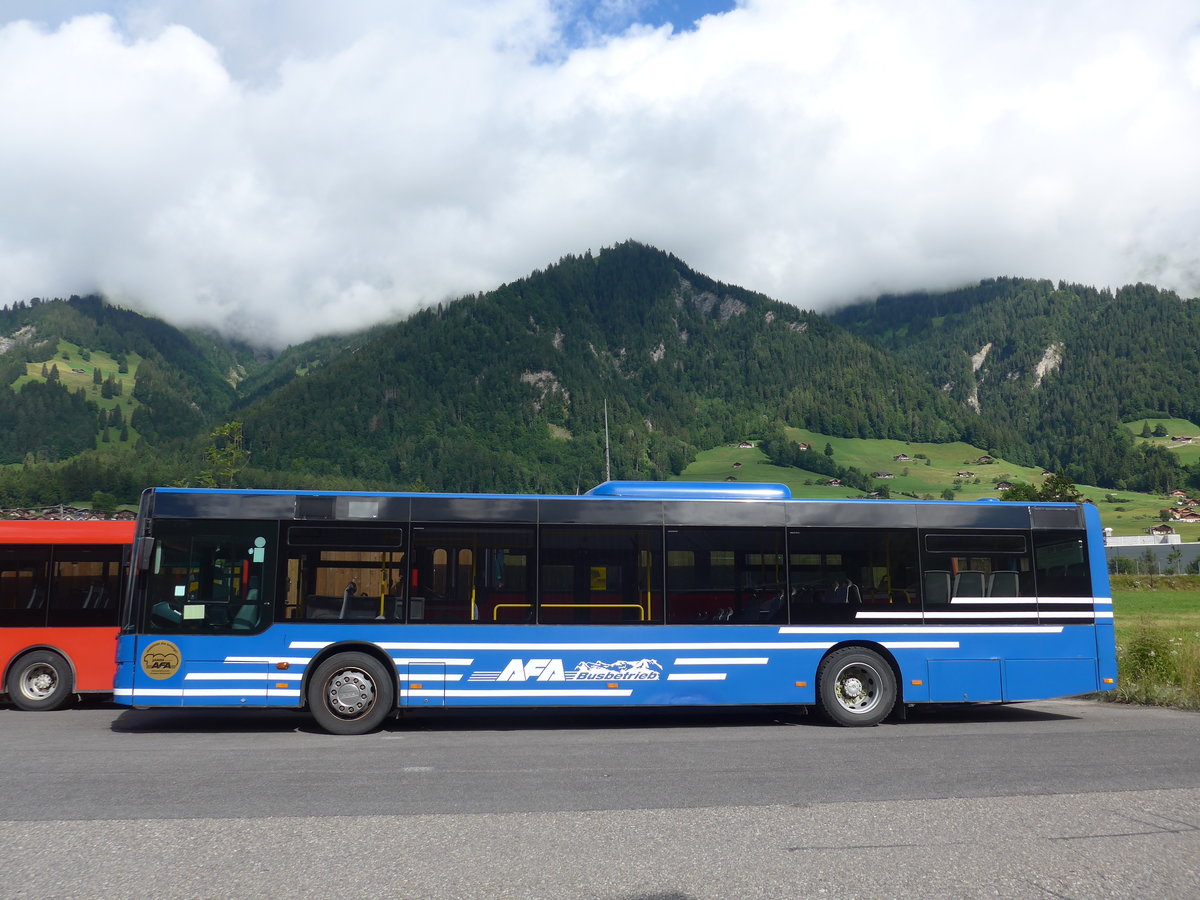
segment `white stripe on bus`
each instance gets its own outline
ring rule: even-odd
[[[509,697],[628,697],[632,695],[632,689],[619,690],[615,689],[495,689],[487,690],[453,689],[444,691],[434,690],[414,690],[400,689],[400,697],[425,697],[469,698]]]
[[[769,657],[685,657],[675,659],[674,665],[766,665],[769,661]]]
[[[779,642],[762,640],[751,642],[654,642],[603,642],[572,643],[527,641],[523,642],[374,642],[383,650],[414,650],[531,651],[557,650],[562,651],[637,651],[660,650],[800,650],[823,649],[831,645],[824,643],[800,642]],[[323,649],[333,642],[315,642],[293,641],[289,646],[293,649]]]
[[[276,672],[190,672],[185,675],[185,680],[227,681],[236,680],[262,680],[266,681],[289,680],[299,680],[303,678],[303,673]]]

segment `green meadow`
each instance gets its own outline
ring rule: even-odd
[[[1171,418],[1157,419],[1138,419],[1125,425],[1140,443],[1145,443],[1163,447],[1169,450],[1185,465],[1192,465],[1200,461],[1200,427],[1188,420]],[[1140,437],[1146,425],[1152,433],[1159,425],[1166,432],[1166,436],[1145,438]],[[1173,438],[1193,438],[1190,442],[1171,439]]]
[[[844,467],[853,466],[866,473],[887,473],[893,477],[872,479],[878,489],[886,486],[892,498],[940,499],[948,488],[956,501],[999,497],[998,482],[1026,482],[1039,487],[1045,477],[1042,469],[1017,465],[1000,458],[980,463],[988,451],[965,443],[934,444],[899,441],[838,438],[792,427],[787,432],[794,440],[809,444],[811,453],[823,454],[827,445],[833,449],[833,461]],[[776,482],[789,486],[793,496],[807,498],[851,498],[863,496],[863,492],[847,486],[829,486],[829,477],[803,469],[772,465],[757,447],[743,448],[733,443],[701,452],[680,476],[683,480],[702,481]],[[1161,521],[1158,513],[1173,502],[1164,496],[1078,485],[1081,494],[1096,505],[1104,525],[1115,535],[1140,535]],[[1185,542],[1200,539],[1200,525],[1178,524]]]
[[[132,352],[126,356],[127,373],[120,373],[118,361],[106,352],[95,350],[85,351],[77,345],[67,341],[59,341],[53,357],[44,362],[26,362],[26,374],[17,378],[10,387],[17,392],[26,382],[46,380],[41,373],[44,365],[48,371],[52,365],[57,368],[60,383],[72,392],[83,389],[88,399],[96,404],[100,411],[108,413],[113,409],[119,409],[125,423],[129,423],[134,409],[140,405],[132,396],[137,370],[142,358]],[[103,397],[102,385],[95,382],[95,374],[98,370],[102,382],[111,376],[120,386],[120,394],[110,397]],[[131,425],[129,431],[129,446],[139,437]],[[96,449],[103,449],[103,434],[97,434]],[[111,429],[110,438],[114,443],[117,439],[117,429]]]

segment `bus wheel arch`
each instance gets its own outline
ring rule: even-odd
[[[334,734],[363,734],[374,730],[396,710],[398,681],[394,662],[374,644],[347,643],[329,647],[307,667],[303,696],[311,714],[322,728]]]
[[[817,669],[816,688],[817,709],[825,719],[834,724],[851,727],[868,727],[880,724],[897,708],[903,705],[900,671],[894,656],[881,645],[869,643],[843,643],[831,648],[822,659]]]
[[[46,648],[36,648],[24,652],[12,662],[5,679],[5,688],[11,702],[20,709],[31,711],[46,711],[59,709],[67,703],[74,693],[74,671],[68,659],[58,651]]]

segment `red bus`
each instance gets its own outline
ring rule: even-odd
[[[112,691],[115,668],[115,651],[120,601],[135,527],[133,521],[0,521],[0,689],[16,707],[27,710],[59,709],[77,694]]]

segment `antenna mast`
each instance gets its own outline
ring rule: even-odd
[[[605,481],[611,481],[610,455],[609,432],[608,420],[607,398],[604,398],[604,405],[605,442]]]

